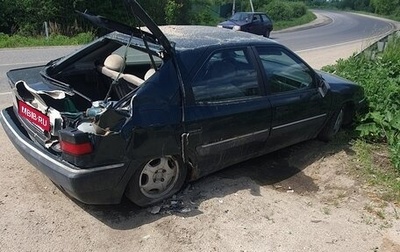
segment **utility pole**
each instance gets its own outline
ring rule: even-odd
[[[232,11],[232,17],[235,13],[236,3],[235,5],[236,1],[234,0],[233,0]],[[253,0],[248,0],[250,1],[251,11],[254,12],[254,7],[252,1]]]
[[[254,12],[254,8],[253,5],[252,0],[249,0],[250,2],[252,12]]]

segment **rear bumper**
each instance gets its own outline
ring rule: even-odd
[[[127,165],[123,163],[84,169],[77,167],[64,161],[58,156],[51,153],[45,148],[34,143],[26,134],[15,115],[12,106],[1,111],[0,116],[0,121],[8,137],[20,153],[33,165],[42,172],[69,195],[86,204],[116,204],[120,202],[124,192],[126,184],[121,181],[125,181],[123,177],[127,169]]]

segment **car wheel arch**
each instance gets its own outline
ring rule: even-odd
[[[353,101],[348,101],[344,103],[343,107],[344,111],[343,111],[344,113],[343,126],[346,126],[351,124],[353,120],[353,118],[355,111],[355,105]]]
[[[185,164],[186,165],[187,173],[186,180],[187,182],[194,181],[200,178],[200,171],[197,165],[196,161],[189,157]]]
[[[345,112],[345,104],[342,104],[342,105],[334,110],[329,117],[329,118],[321,130],[318,135],[318,139],[322,141],[327,142],[331,141],[339,131],[343,124],[343,120]]]

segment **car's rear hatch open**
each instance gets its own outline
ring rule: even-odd
[[[115,106],[123,107],[123,104],[129,104],[129,99],[123,102],[116,100],[110,100],[108,96],[103,97],[99,100],[79,92],[66,82],[57,78],[58,70],[68,68],[68,64],[80,57],[78,52],[61,60],[49,62],[46,66],[41,66],[12,70],[7,73],[11,87],[14,93],[14,112],[30,139],[41,146],[56,154],[64,155],[66,150],[75,155],[85,155],[90,154],[87,143],[100,144],[101,140],[93,138],[99,136],[104,138],[113,135],[118,135],[122,125],[132,116],[130,109],[116,111]],[[141,44],[137,44],[143,51],[147,51],[151,58],[155,55],[161,55],[161,50],[164,58],[173,53],[173,48],[168,40],[158,27],[136,1],[125,0],[127,6],[138,19],[143,22],[150,32],[145,31],[141,28],[132,27],[86,13],[79,13],[92,22],[109,30],[121,32],[135,38],[137,41],[141,40]],[[89,64],[77,65],[68,72],[79,71],[84,72]],[[114,156],[107,159],[102,163],[113,163]],[[86,55],[86,48],[81,49],[82,57],[91,57]],[[87,158],[86,166],[94,165],[89,162],[94,158]],[[154,66],[154,59],[151,59],[152,64]],[[112,36],[119,36],[117,32]],[[86,80],[92,76],[85,76]],[[120,157],[115,156],[115,161]],[[80,81],[77,77],[75,81]]]

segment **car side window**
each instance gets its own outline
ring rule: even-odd
[[[263,23],[264,22],[271,22],[271,20],[266,16],[268,15],[262,14],[264,15],[261,15]]]
[[[192,89],[194,97],[196,103],[203,103],[229,101],[246,99],[261,96],[257,75],[257,72],[255,67],[248,57],[245,49],[225,49],[213,53],[203,65],[197,74],[192,84]]]
[[[266,47],[264,48],[257,48],[258,53],[267,77],[267,84],[271,93],[279,93],[312,88],[314,85],[313,71],[294,55],[283,48],[277,47]]]
[[[253,18],[253,22],[258,22],[256,23],[261,22],[261,20],[260,15],[256,14],[254,14]]]

